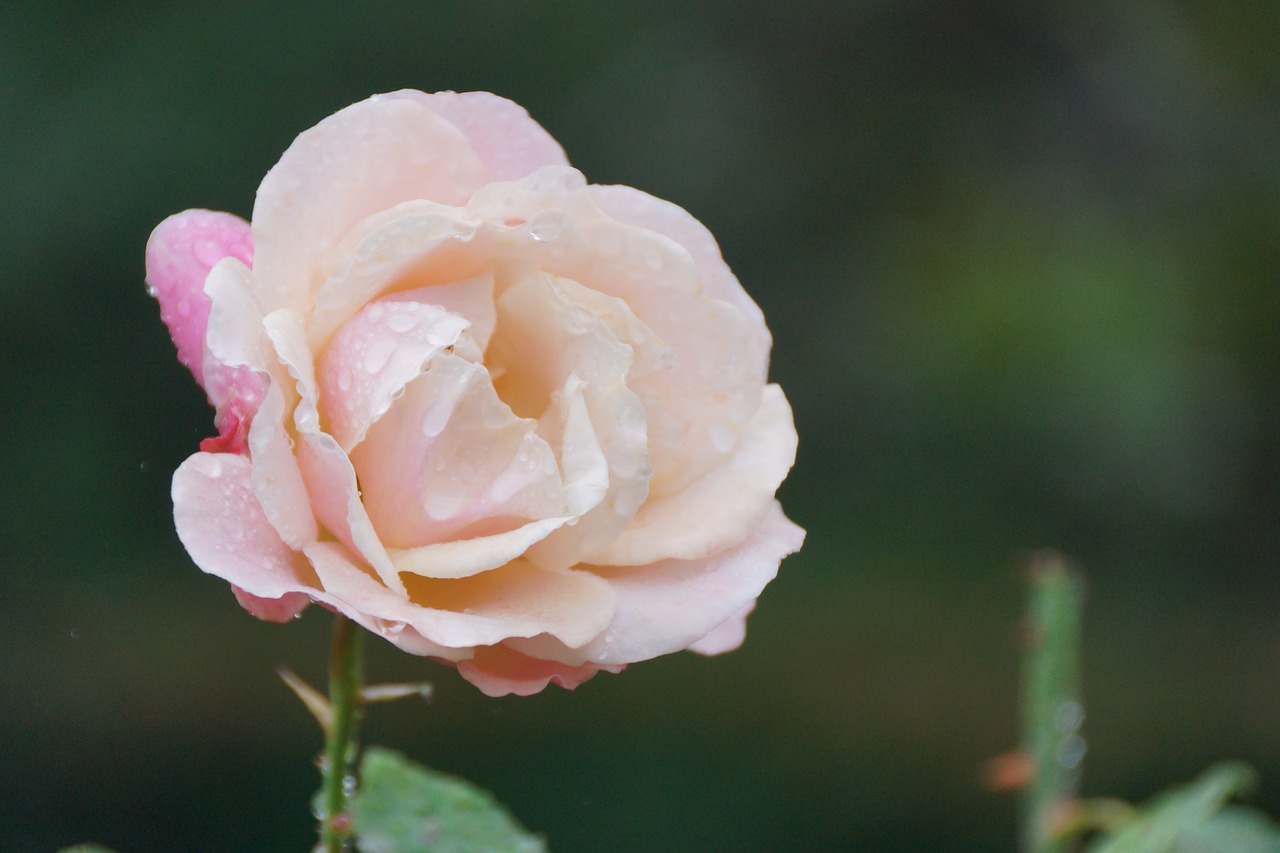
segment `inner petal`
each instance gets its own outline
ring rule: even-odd
[[[394,399],[410,381],[420,374],[431,359],[456,343],[468,324],[466,319],[437,306],[410,301],[373,302],[344,325],[335,336],[321,359],[319,373],[321,414],[328,430],[345,450],[349,450],[363,439],[370,426],[390,408]]]
[[[366,438],[351,451],[368,512],[385,545],[397,548],[412,548],[467,536],[488,535],[510,530],[528,521],[563,515],[564,495],[556,460],[549,445],[536,434],[536,422],[516,416],[496,394],[485,367],[446,352],[431,359],[425,372],[405,386],[404,395],[369,429]]]

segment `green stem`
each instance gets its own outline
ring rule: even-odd
[[[321,849],[327,853],[342,853],[350,836],[350,821],[347,809],[353,763],[357,749],[355,743],[360,690],[362,675],[361,654],[363,631],[342,614],[335,614],[335,619],[329,671],[330,697],[333,719],[326,733],[325,755],[322,768],[323,784],[323,810],[320,816]]]
[[[1034,775],[1027,786],[1022,804],[1021,849],[1026,853],[1063,853],[1071,848],[1072,839],[1060,831],[1066,823],[1076,798],[1084,743],[1078,731],[1084,717],[1079,695],[1080,654],[1079,650],[1080,620],[1083,587],[1079,577],[1056,552],[1041,552],[1030,560],[1029,634],[1022,675],[1022,747],[1034,767]]]

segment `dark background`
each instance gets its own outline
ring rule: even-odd
[[[810,538],[763,596],[743,650],[718,660],[680,654],[531,698],[486,699],[449,670],[369,641],[373,677],[434,680],[436,700],[374,708],[365,735],[491,788],[558,851],[1011,850],[1014,803],[981,787],[980,764],[1015,741],[1021,554],[1046,545],[1069,552],[1088,572],[1085,792],[1142,798],[1220,758],[1243,757],[1262,771],[1257,805],[1280,813],[1280,348],[1280,6],[1272,2],[801,2],[797,3],[415,2],[362,3],[0,3],[0,850],[34,852],[93,838],[125,852],[307,850],[319,731],[272,671],[280,663],[321,682],[330,620],[319,608],[289,627],[260,623],[240,611],[224,583],[196,571],[174,536],[168,492],[171,472],[211,430],[211,413],[174,353],[142,282],[145,238],[163,216],[194,205],[249,215],[257,182],[297,133],[344,105],[392,88],[489,89],[523,103],[594,182],[630,184],[680,203],[706,222],[775,331],[774,372],[794,402],[802,448],[782,500]]]

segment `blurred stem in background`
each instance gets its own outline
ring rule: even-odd
[[[1080,620],[1083,586],[1079,576],[1058,552],[1046,551],[1033,555],[1028,562],[1030,589],[1027,630],[1028,634],[1022,674],[1022,748],[1034,771],[1025,791],[1022,807],[1020,836],[1023,853],[1063,853],[1071,848],[1072,838],[1058,831],[1069,819],[1074,806],[1085,744],[1078,731],[1085,717],[1079,694],[1080,654]]]
[[[348,807],[349,798],[354,792],[353,764],[356,752],[357,717],[362,676],[362,647],[363,631],[343,615],[335,613],[335,620],[329,668],[331,720],[326,729],[326,741],[322,772],[322,807],[318,815],[321,850],[325,853],[342,853],[351,834],[351,823]]]

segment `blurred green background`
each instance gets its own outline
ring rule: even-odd
[[[718,660],[680,654],[531,698],[486,699],[449,670],[371,642],[373,677],[435,680],[435,701],[377,707],[367,717],[365,736],[489,787],[558,851],[1012,850],[1014,803],[981,787],[980,763],[1015,742],[1021,553],[1051,544],[1087,570],[1085,792],[1140,798],[1223,757],[1247,758],[1263,773],[1256,804],[1280,814],[1280,169],[1280,5],[1273,3],[810,0],[796,3],[420,2],[0,3],[0,459],[0,850],[37,852],[92,838],[127,852],[307,850],[319,731],[272,671],[280,663],[321,682],[330,620],[319,608],[289,627],[256,622],[237,607],[225,584],[195,570],[174,536],[168,492],[171,472],[211,430],[211,412],[174,353],[142,284],[145,238],[163,216],[194,205],[249,215],[257,182],[297,133],[344,105],[391,88],[490,89],[523,103],[594,182],[630,184],[680,203],[706,222],[775,331],[774,373],[795,404],[802,449],[781,497],[810,540],[763,596],[743,650]]]

